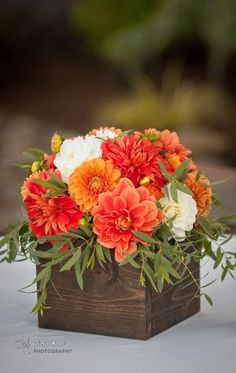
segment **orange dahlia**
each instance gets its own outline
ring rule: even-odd
[[[112,165],[112,162],[101,159],[95,159],[82,163],[73,173],[70,179],[69,184],[69,192],[71,196],[80,207],[82,211],[89,211],[96,205],[98,198],[99,194],[106,191],[110,191],[114,189],[119,181],[121,175],[119,170]]]
[[[153,230],[161,221],[163,216],[161,211],[156,207],[155,199],[151,197],[147,189],[142,186],[136,189],[131,181],[127,178],[123,178],[113,191],[103,193],[99,196],[98,205],[91,211],[94,218],[93,232],[98,236],[98,242],[102,244],[104,247],[115,250],[115,260],[121,262],[125,257],[127,252],[130,254],[137,250],[137,242],[141,242],[132,232],[133,230],[146,233],[145,234],[151,235]]]
[[[36,183],[33,179],[49,180],[50,178],[47,171],[43,170],[33,174],[25,181],[22,190],[22,195],[29,220],[31,221],[30,228],[37,238],[50,235],[56,235],[61,232],[69,232],[71,228],[77,228],[80,220],[83,214],[72,199],[66,195],[59,195],[55,197],[44,197],[44,194],[48,192],[49,190],[43,186]],[[56,173],[53,169],[51,173]]]
[[[193,198],[194,198],[197,204],[198,212],[199,215],[206,217],[209,215],[211,209],[213,192],[210,186],[209,180],[204,176],[202,174],[198,180],[191,180],[192,178],[187,179],[187,184],[193,194]]]

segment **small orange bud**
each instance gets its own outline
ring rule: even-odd
[[[145,176],[141,178],[139,182],[139,185],[143,186],[149,184],[150,184],[151,181],[149,177]]]
[[[175,154],[173,154],[168,157],[168,162],[173,168],[175,171],[181,164],[181,162],[179,156]]]
[[[61,136],[56,132],[55,132],[51,140],[51,146],[52,152],[57,153],[60,151],[61,146],[63,142],[63,140],[62,136]]]

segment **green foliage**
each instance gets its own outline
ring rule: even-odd
[[[42,169],[45,168],[46,161],[45,163],[44,158],[44,152],[38,149],[32,148],[34,149],[29,149],[29,151],[25,152],[23,152],[23,154],[26,158],[30,158],[28,162],[21,162],[16,164],[17,167],[27,169],[30,173],[33,163],[37,162],[38,166],[38,169]]]
[[[8,232],[2,240],[0,240],[0,252],[0,262],[5,262],[11,263],[17,261],[28,260],[32,247],[36,248],[36,244],[37,240],[34,235],[30,232],[29,227],[29,223],[26,221],[18,225],[12,225],[8,227]]]
[[[194,286],[194,297],[203,296],[209,304],[213,304],[212,299],[202,290],[214,281],[201,286],[198,274],[192,271],[192,262],[197,262],[204,258],[212,259],[214,269],[221,268],[221,276],[222,282],[228,274],[234,278],[234,272],[236,268],[235,258],[236,252],[225,250],[225,245],[231,240],[232,236],[226,223],[235,219],[235,215],[216,219],[199,216],[193,230],[187,234],[186,239],[180,242],[176,240],[171,230],[171,222],[161,224],[154,229],[152,236],[138,231],[132,231],[133,235],[139,240],[136,251],[131,254],[127,253],[125,258],[119,265],[130,265],[140,272],[139,279],[139,286],[146,286],[148,281],[156,292],[162,292],[165,286],[183,282],[183,287]],[[105,270],[108,263],[114,260],[109,249],[105,248],[97,241],[96,236],[91,229],[91,216],[86,216],[88,224],[82,226],[67,233],[63,233],[53,236],[46,236],[37,240],[31,232],[27,221],[17,226],[10,226],[7,234],[0,242],[0,253],[1,261],[11,262],[28,259],[39,265],[40,270],[30,286],[37,284],[38,299],[32,311],[42,314],[47,307],[47,289],[48,285],[55,287],[52,281],[52,270],[58,270],[62,272],[73,270],[79,287],[83,290],[84,283],[83,278],[85,271],[93,270],[96,264]],[[168,180],[177,190],[169,192],[176,196],[179,181],[186,177],[186,170],[189,162],[184,162]],[[55,188],[63,187],[61,180],[54,179],[50,182]],[[52,246],[46,245],[49,240],[54,242]],[[190,302],[192,298],[185,301]]]
[[[50,179],[51,180],[34,179],[32,180],[36,183],[43,186],[48,189],[51,190],[43,195],[45,196],[43,197],[54,197],[58,195],[66,193],[68,188],[66,184],[59,179],[56,175],[49,173]]]

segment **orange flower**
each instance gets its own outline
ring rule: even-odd
[[[172,154],[168,157],[168,162],[175,171],[180,165],[181,164],[180,157],[174,153]]]
[[[150,195],[155,196],[153,197],[157,200],[160,200],[164,195],[164,193],[162,191],[162,189],[158,183],[154,182],[149,178],[145,176],[146,177],[141,178],[139,182],[139,185],[147,188],[150,194]]]
[[[99,127],[101,128],[94,129],[89,132],[89,135],[93,135],[96,136],[98,132],[99,133],[103,133],[107,131],[113,132],[118,135],[119,134],[122,132],[121,129],[120,129],[113,127]]]
[[[123,178],[112,192],[107,192],[103,193],[99,196],[98,205],[91,211],[94,218],[93,232],[98,235],[98,242],[107,248],[114,249],[115,251],[115,260],[121,262],[125,257],[127,252],[130,254],[137,250],[137,242],[141,241],[131,232],[134,230],[150,235],[151,235],[153,230],[160,222],[163,216],[161,211],[156,207],[155,199],[151,197],[147,189],[142,186],[136,189],[131,181],[127,178]]]
[[[164,198],[164,194],[161,190],[158,184],[154,182],[151,183],[146,185],[144,185],[148,190],[151,196],[153,196],[157,201],[161,199],[163,196]]]
[[[135,134],[131,135],[125,135],[124,137],[113,140],[107,139],[102,145],[103,158],[107,160],[111,160],[115,166],[121,170],[121,175],[128,178],[137,186],[142,177],[146,176],[155,181],[162,187],[166,184],[166,179],[162,173],[157,159],[161,159],[165,166],[169,166],[162,157],[158,155],[158,149],[156,145],[150,141],[145,139],[140,139],[139,135]]]
[[[120,177],[120,171],[114,167],[110,161],[105,161],[102,159],[96,159],[95,159],[82,163],[73,173],[70,179],[69,184],[69,192],[71,196],[76,202],[80,207],[82,211],[89,211],[96,205],[98,198],[99,194],[106,191],[110,191],[114,189],[119,181]]]
[[[37,195],[41,193],[43,192],[41,191],[47,192],[45,188],[44,188],[40,185],[34,182],[33,183],[33,179],[39,179],[44,180],[46,181],[50,179],[50,176],[47,174],[49,173],[53,174],[58,177],[61,178],[59,170],[51,169],[47,170],[42,170],[32,173],[24,182],[22,187],[21,188],[21,195],[24,202],[26,198],[29,194],[33,195]]]
[[[193,178],[188,178],[187,180],[187,184],[193,194],[193,198],[194,198],[197,204],[198,212],[199,215],[206,217],[209,215],[211,209],[212,199],[213,194],[211,189],[209,180],[204,176],[202,174],[199,179],[197,181],[195,180],[190,180]]]
[[[33,179],[50,180],[47,170],[43,170],[33,174],[25,181],[21,191],[28,217],[31,222],[30,227],[32,231],[38,237],[56,235],[61,232],[69,232],[71,228],[77,228],[79,225],[79,221],[83,214],[80,209],[76,206],[74,201],[71,198],[64,194],[53,197],[44,197],[44,194],[50,190],[45,187],[36,183]],[[50,170],[50,173],[56,174],[55,170]]]

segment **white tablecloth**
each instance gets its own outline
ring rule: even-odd
[[[141,341],[42,329],[38,329],[35,315],[30,313],[36,298],[35,294],[23,294],[16,291],[31,282],[35,274],[35,269],[32,263],[25,262],[12,264],[0,264],[0,373],[42,373],[46,372],[67,373],[105,373],[109,372],[132,373],[165,373],[192,372],[190,373],[236,372],[236,283],[231,277],[227,278],[223,284],[219,280],[207,289],[208,294],[215,300],[213,309],[202,299],[202,312],[196,315],[159,335],[147,341]],[[208,276],[207,282],[217,276],[216,271]],[[203,275],[210,267],[210,263],[207,263],[202,270]],[[229,245],[233,250],[236,245],[236,239]],[[30,350],[26,347],[30,345]]]

